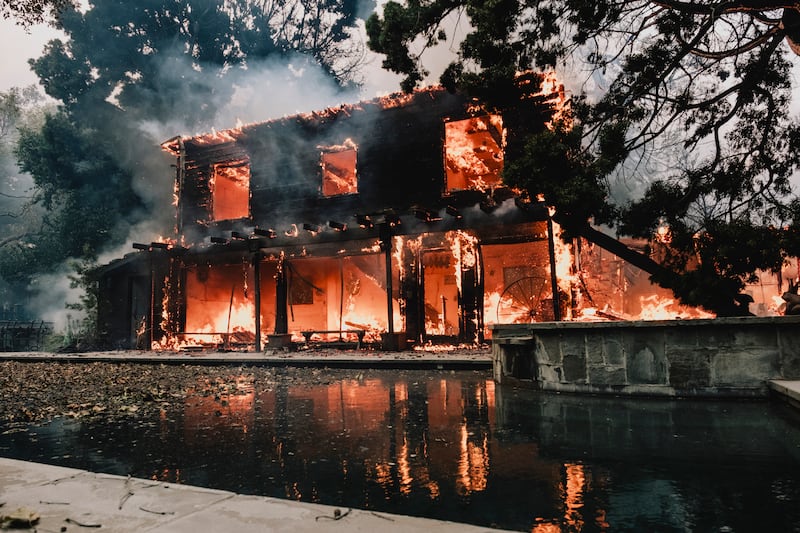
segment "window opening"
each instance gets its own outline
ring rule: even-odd
[[[320,162],[322,177],[322,185],[321,190],[323,197],[358,193],[356,171],[357,147],[351,139],[347,139],[342,145],[328,146],[321,146],[322,151]]]
[[[249,205],[250,195],[250,167],[249,160],[240,160],[216,164],[212,165],[212,173],[209,183],[212,199],[212,217],[215,221],[250,217]]]
[[[488,114],[463,120],[445,122],[445,160],[446,186],[448,191],[461,190],[486,190],[501,183],[500,175],[503,167],[504,157],[503,147],[505,143],[501,116],[496,114]]]

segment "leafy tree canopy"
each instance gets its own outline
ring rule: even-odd
[[[798,122],[791,114],[792,94],[791,73],[800,50],[800,7],[795,3],[756,1],[637,0],[628,2],[576,0],[408,0],[403,4],[391,2],[367,21],[370,48],[385,55],[384,68],[406,75],[402,85],[408,91],[427,77],[423,51],[453,37],[448,21],[457,20],[457,28],[466,32],[453,62],[441,74],[444,85],[482,95],[492,106],[491,84],[510,83],[518,72],[555,70],[585,76],[571,102],[572,120],[545,131],[526,133],[521,150],[507,160],[506,182],[546,196],[556,207],[560,223],[575,233],[584,231],[588,220],[616,226],[621,234],[650,238],[658,226],[669,225],[673,256],[665,265],[673,269],[702,265],[679,277],[662,270],[653,278],[676,291],[685,303],[701,305],[726,315],[740,312],[732,298],[757,269],[778,269],[785,255],[800,255],[793,229],[799,213],[790,179],[797,171],[800,142]],[[619,198],[620,179],[638,194]]]
[[[20,168],[34,177],[36,203],[47,211],[35,227],[27,227],[26,237],[12,246],[0,246],[0,276],[23,280],[39,271],[46,271],[69,259],[95,258],[100,251],[123,244],[132,225],[162,214],[165,234],[171,229],[175,216],[163,208],[172,197],[170,162],[157,149],[164,138],[145,134],[142,124],[171,124],[170,133],[210,127],[219,107],[229,104],[237,76],[267,60],[281,60],[292,54],[302,54],[317,65],[341,88],[353,84],[363,54],[349,38],[365,3],[354,0],[88,0],[80,11],[67,4],[57,17],[57,25],[68,37],[50,41],[39,58],[29,61],[47,94],[60,104],[39,124],[20,127],[15,153]]]
[[[74,2],[71,0],[4,0],[0,5],[0,12],[4,19],[13,19],[20,25],[24,27],[28,27],[32,25],[54,20],[64,10],[70,7],[74,7]]]

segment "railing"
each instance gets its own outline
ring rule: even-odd
[[[26,321],[10,321],[4,320],[0,322],[0,351],[42,351],[46,337],[53,333],[53,323],[38,320]]]

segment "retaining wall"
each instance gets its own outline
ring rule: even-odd
[[[693,320],[595,322],[556,322],[525,324],[499,324],[491,326],[494,378],[497,382],[531,387],[540,390],[631,395],[687,396],[768,396],[767,381],[771,379],[800,379],[800,316],[750,317]]]

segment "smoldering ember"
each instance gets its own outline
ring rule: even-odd
[[[668,253],[660,242],[616,241],[597,232],[603,239],[576,238],[565,244],[543,198],[531,198],[503,184],[501,175],[506,151],[522,121],[527,129],[563,104],[563,87],[550,77],[535,96],[541,104],[540,116],[490,113],[477,101],[434,87],[200,135],[167,139],[161,147],[175,157],[175,232],[156,241],[133,244],[137,250],[99,269],[99,329],[109,348],[166,350],[258,350],[318,342],[389,348],[443,344],[480,344],[490,339],[492,323],[714,317],[702,309],[679,306],[670,292],[649,283],[645,248],[652,254]],[[780,315],[777,277],[767,275],[750,291],[752,312],[759,315]],[[631,263],[617,256],[620,248],[646,261]],[[604,249],[613,240],[615,254]]]

